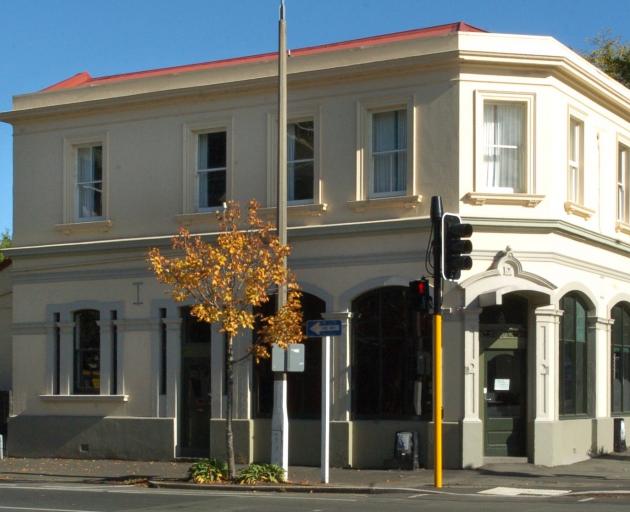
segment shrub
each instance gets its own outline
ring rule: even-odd
[[[189,470],[190,477],[195,483],[202,484],[216,482],[221,482],[227,480],[228,476],[228,468],[226,462],[211,458],[213,459],[204,459],[194,463]]]
[[[256,464],[254,463],[240,470],[236,478],[236,482],[243,484],[270,483],[280,483],[285,481],[285,473],[283,468],[275,464]]]

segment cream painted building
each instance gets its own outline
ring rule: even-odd
[[[306,316],[342,319],[345,335],[334,340],[332,382],[332,463],[337,466],[376,467],[389,464],[397,431],[419,431],[421,463],[432,466],[430,321],[415,318],[406,307],[407,283],[425,273],[430,196],[442,195],[446,210],[459,214],[474,226],[473,268],[445,289],[444,386],[445,456],[447,468],[479,466],[490,456],[526,457],[539,465],[567,464],[613,448],[613,417],[630,415],[630,92],[553,38],[489,33],[461,23],[292,51],[289,60],[289,239],[294,249],[289,261],[304,289]],[[244,202],[255,196],[272,216],[275,197],[276,56],[272,54],[99,78],[82,73],[40,92],[15,97],[13,110],[0,116],[14,127],[14,248],[8,251],[13,261],[13,414],[9,423],[9,453],[18,456],[108,457],[161,459],[223,453],[224,406],[223,343],[218,329],[198,325],[152,276],[145,261],[148,247],[168,247],[169,237],[182,225],[211,239],[217,228],[215,213],[226,198]],[[237,366],[236,447],[240,461],[268,460],[270,448],[271,372],[246,360]],[[307,371],[290,379],[290,463],[319,464],[319,340],[307,341]],[[245,354],[250,338],[245,334],[237,341],[237,353]]]

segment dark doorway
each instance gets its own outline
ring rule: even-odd
[[[484,452],[486,456],[524,456],[526,452],[526,363],[527,321],[528,303],[526,299],[513,295],[504,297],[503,305],[484,308],[480,318],[480,344],[482,364],[481,384],[482,388],[484,431]]]
[[[211,357],[210,353],[211,339],[211,324],[197,321],[190,313],[190,308],[182,308],[181,369],[180,451],[180,455],[186,457],[205,457],[209,456],[211,385]]]

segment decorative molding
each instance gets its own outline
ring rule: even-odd
[[[327,211],[328,207],[327,203],[315,203],[313,204],[289,204],[287,208],[287,213],[289,218],[294,217],[318,217],[322,215]],[[260,208],[258,211],[261,217],[267,219],[273,217],[278,209],[275,206],[271,207]]]
[[[615,231],[630,235],[630,224],[623,221],[618,220],[616,223],[615,227]]]
[[[202,224],[212,224],[216,225],[218,221],[218,216],[223,210],[222,206],[215,209],[195,213],[179,214],[175,216],[175,221],[180,225],[185,227]]]
[[[363,212],[367,210],[385,208],[405,208],[410,209],[418,207],[422,202],[422,195],[405,195],[403,196],[382,197],[363,200],[351,201],[346,203],[349,208],[356,212]]]
[[[564,208],[567,213],[575,215],[583,218],[587,220],[594,215],[595,211],[586,207],[570,201],[566,201],[564,204]]]
[[[539,195],[520,193],[498,193],[476,192],[469,192],[463,197],[463,201],[476,206],[480,206],[488,204],[493,205],[506,205],[530,207],[531,208],[536,206],[544,200],[545,196],[543,195]]]
[[[11,334],[16,335],[41,334],[47,334],[48,331],[57,325],[53,322],[26,322],[22,323],[13,323],[11,327]]]
[[[130,332],[147,331],[156,330],[159,328],[161,321],[160,319],[148,318],[141,318],[139,319],[123,319],[114,321],[114,325],[115,325],[123,332]]]
[[[65,235],[69,235],[77,233],[97,233],[110,231],[112,227],[112,221],[108,219],[106,220],[90,221],[82,222],[58,224],[54,227],[55,231],[61,232]]]
[[[128,394],[120,395],[100,395],[96,394],[92,395],[55,395],[46,394],[38,396],[42,401],[61,402],[103,402],[108,403],[127,402],[129,398]]]
[[[467,288],[481,280],[497,276],[523,279],[531,282],[541,287],[549,290],[553,290],[557,288],[553,283],[535,274],[524,271],[521,263],[513,254],[511,247],[507,246],[505,251],[499,251],[495,256],[492,263],[487,271],[472,276],[464,281],[459,285],[463,288]]]

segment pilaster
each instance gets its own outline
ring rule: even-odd
[[[535,309],[536,323],[536,343],[535,370],[536,388],[535,392],[536,398],[536,421],[554,421],[558,419],[558,400],[559,330],[560,322],[563,312],[552,306],[544,306]]]

